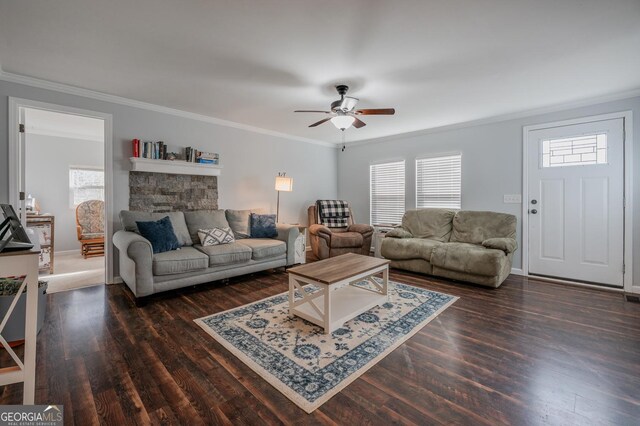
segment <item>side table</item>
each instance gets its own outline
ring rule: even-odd
[[[295,255],[294,259],[295,264],[306,264],[306,238],[307,226],[296,224],[290,224],[298,227],[300,233],[295,242]]]

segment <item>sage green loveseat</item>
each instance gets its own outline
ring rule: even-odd
[[[447,209],[420,209],[407,211],[403,217],[401,226],[390,231],[382,241],[381,254],[391,261],[391,267],[498,288],[511,272],[513,254],[517,248],[516,233],[517,218],[513,215],[486,211],[459,211]]]

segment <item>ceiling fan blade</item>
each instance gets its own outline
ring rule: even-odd
[[[355,107],[359,99],[357,98],[352,97],[344,96],[342,100],[342,102],[340,106],[340,109],[346,112],[348,111],[352,111]]]
[[[328,111],[312,110],[296,110],[293,112],[297,112],[314,113],[324,113],[329,114],[332,112]]]
[[[366,126],[366,123],[365,123],[356,117],[354,117],[355,121],[354,120],[353,126],[356,128],[360,128]]]
[[[379,109],[362,109],[355,111],[356,114],[361,115],[391,115],[395,114],[395,109],[393,108],[381,108]]]
[[[332,119],[332,117],[329,117],[312,124],[309,126],[307,127],[315,127],[328,121]]]

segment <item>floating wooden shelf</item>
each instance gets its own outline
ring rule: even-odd
[[[222,166],[210,164],[193,163],[180,160],[160,160],[134,157],[130,157],[131,166],[130,170],[134,171],[160,173],[192,175],[219,176],[221,173]]]

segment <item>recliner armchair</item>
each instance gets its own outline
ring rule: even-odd
[[[319,259],[324,259],[337,256],[348,253],[353,253],[365,255],[370,255],[371,242],[374,230],[373,227],[367,224],[354,224],[353,215],[349,207],[349,216],[346,221],[347,227],[330,227],[320,224],[317,207],[316,204],[308,207],[309,233],[310,241],[313,254]]]

